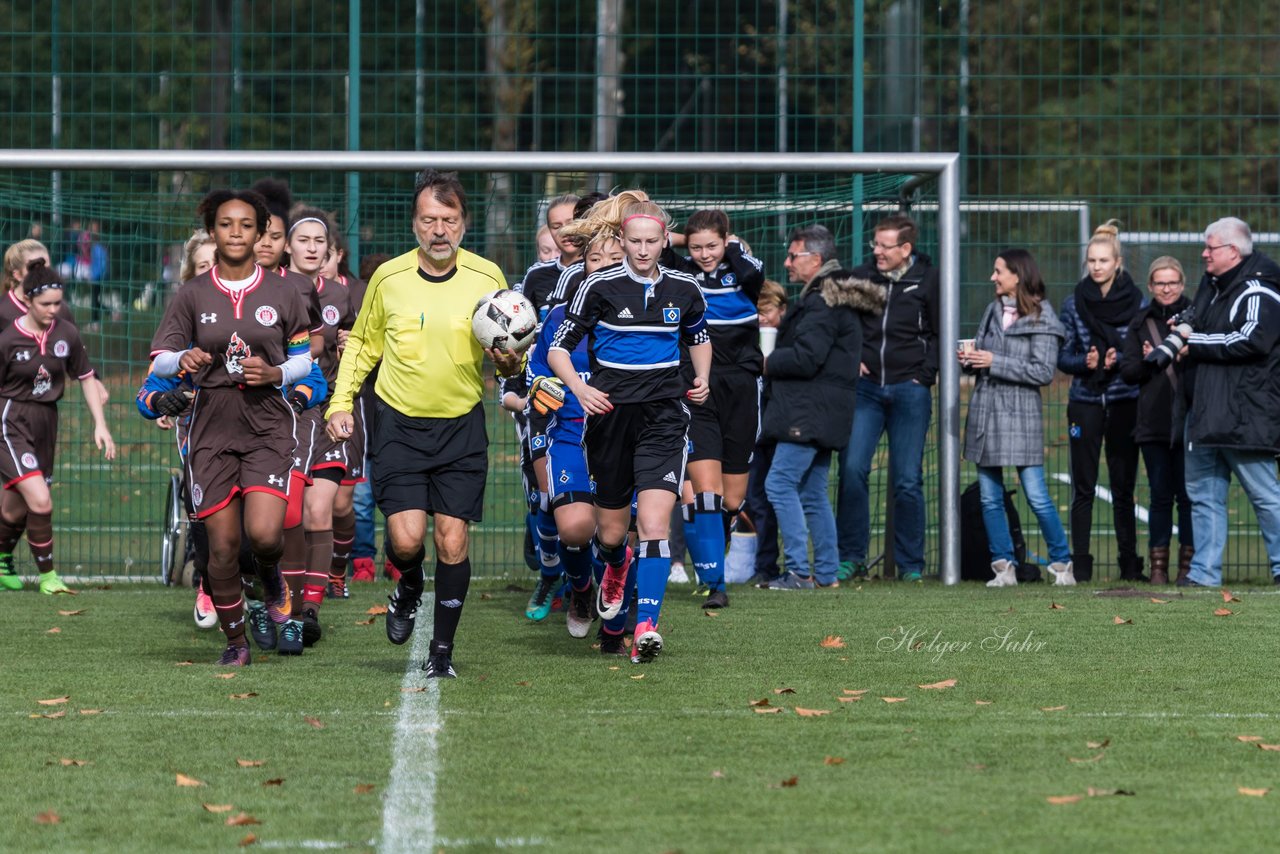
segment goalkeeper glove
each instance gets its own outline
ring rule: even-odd
[[[1187,322],[1175,326],[1165,340],[1145,357],[1145,361],[1153,363],[1157,369],[1162,370],[1170,364],[1185,345],[1188,338],[1192,332],[1192,328]]]
[[[174,389],[158,394],[152,399],[152,409],[160,415],[174,417],[181,415],[188,407],[194,396],[191,392],[181,389]]]
[[[558,378],[539,376],[534,379],[530,385],[529,398],[535,410],[541,414],[546,415],[561,408],[565,401],[565,391],[562,383]]]
[[[287,396],[287,401],[296,413],[301,414],[306,408],[311,399],[298,388],[294,388]]]

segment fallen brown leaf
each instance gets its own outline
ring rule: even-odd
[[[56,811],[50,810],[45,812],[37,813],[34,820],[37,824],[56,824],[60,823],[61,819],[59,815]]]
[[[180,787],[202,787],[208,784],[198,779],[179,773],[176,776],[176,785]]]
[[[953,678],[934,683],[919,685],[917,687],[923,690],[940,690],[952,688],[957,684],[957,680]]]
[[[824,765],[833,766],[842,764],[846,761],[844,757],[834,756],[826,756],[824,759]]]
[[[1068,761],[1072,763],[1090,763],[1097,762],[1105,756],[1105,753],[1098,753],[1097,755],[1087,758],[1082,758],[1068,757]]]
[[[49,634],[54,634],[61,633],[62,630],[58,627],[55,626],[45,632]]]
[[[711,772],[711,779],[723,779],[724,775],[723,771],[718,769]]]
[[[794,689],[788,687],[779,688],[773,689],[773,693],[776,695],[792,694],[796,693]]]
[[[483,601],[489,601],[493,599],[492,594],[485,592],[480,594],[480,599]]]
[[[798,785],[798,776],[793,776],[789,778],[784,780],[780,784],[781,787],[794,787]]]
[[[244,692],[246,693],[230,694],[228,698],[235,700],[240,700],[253,698],[259,696],[257,692]]]
[[[773,714],[782,712],[784,710],[779,707],[757,708],[753,710],[759,714]]]
[[[1262,797],[1269,793],[1272,789],[1268,788],[1255,789],[1253,788],[1238,787],[1237,792],[1242,795],[1257,797]]]
[[[1238,603],[1242,600],[1232,594],[1230,590],[1223,589],[1221,592],[1222,598],[1224,603]]]
[[[214,678],[223,679],[231,679],[236,677],[236,673],[232,672],[222,673],[213,674]]]
[[[205,811],[212,813],[222,813],[229,812],[233,809],[233,805],[229,804],[217,804],[203,803],[202,806]]]
[[[264,764],[264,760],[250,760],[237,758],[236,763],[239,767],[243,768],[260,767]]]
[[[1045,712],[1066,710],[1067,706],[1065,705],[1058,706],[1046,707],[1041,707],[1040,710]]]
[[[55,713],[42,713],[29,715],[29,717],[35,719],[39,718],[48,719],[56,719],[65,717],[67,711],[63,710]]]
[[[59,610],[58,614],[62,616],[69,617],[79,616],[86,613],[87,609],[80,609],[76,610]]]
[[[749,702],[749,706],[756,707],[767,707],[770,705],[770,701],[766,698],[762,698],[758,700],[753,700]]]
[[[285,781],[285,778],[273,778],[267,780],[262,783],[262,787],[275,787],[282,786]]]
[[[1136,793],[1132,791],[1120,789],[1108,789],[1089,787],[1086,793],[1089,797],[1122,796],[1132,796]]]
[[[376,605],[368,609],[365,613],[372,616],[385,615],[388,611],[388,606]]]
[[[646,674],[643,673],[639,674],[630,676],[630,679],[638,681],[644,679]]]
[[[1113,618],[1113,624],[1118,625],[1129,624],[1133,624],[1133,619],[1127,619],[1123,618],[1118,615]]]
[[[1110,739],[1106,739],[1101,741],[1087,741],[1087,746],[1091,749],[1102,749],[1108,747],[1110,743]]]
[[[869,689],[843,689],[843,693],[847,695],[851,695],[860,696],[864,694],[868,693]]]
[[[798,707],[793,707],[795,712],[802,717],[820,717],[830,714],[830,710],[824,710],[803,708],[796,706]]]
[[[991,705],[993,701],[981,700],[975,700],[975,705],[984,706]]]
[[[518,686],[523,687],[531,687],[531,682],[527,680],[521,680],[514,683]]]
[[[900,697],[881,697],[882,701],[886,703],[895,703],[906,702],[908,698]]]
[[[1050,610],[1065,610],[1064,606],[1061,605],[1055,602],[1051,602],[1050,607],[1049,605]]]
[[[705,616],[714,618],[719,616],[720,614],[718,610],[704,610],[703,612]]]
[[[829,635],[820,642],[820,646],[824,648],[840,649],[846,647],[842,637]]]
[[[1214,616],[1224,617],[1232,615],[1234,613],[1230,610],[1225,608],[1220,608],[1213,612]]]
[[[225,826],[239,826],[258,825],[262,823],[254,817],[244,812],[241,812],[236,815],[227,818],[225,822]]]
[[[1152,597],[1148,600],[1154,604],[1168,604],[1170,600]]]
[[[317,718],[310,716],[304,716],[304,721],[315,729],[325,729],[325,724]]]
[[[185,660],[181,661],[175,662],[175,666],[192,666],[196,663],[191,660]]]
[[[249,833],[239,841],[238,846],[244,848],[255,844],[258,840],[255,834]]]
[[[44,706],[50,706],[64,704],[68,702],[71,696],[64,696],[62,697],[37,700],[37,704]]]
[[[1239,735],[1235,737],[1238,741],[1245,742],[1257,742],[1262,740],[1262,736],[1244,735]]]
[[[82,760],[67,758],[60,758],[60,764],[65,767],[82,767],[88,764],[90,764],[88,760]]]
[[[96,715],[102,713],[103,709],[79,709],[79,714],[83,716],[89,716]]]
[[[859,696],[843,696],[835,698],[840,702],[847,703],[858,702],[863,698]]]
[[[418,687],[402,688],[399,690],[403,693],[425,693],[428,689],[424,686],[416,686]]]
[[[1259,748],[1264,751],[1280,751],[1280,744],[1272,744],[1258,743]]]
[[[363,626],[367,626],[372,625],[375,621],[374,617],[367,618],[369,619],[355,621],[354,625]]]
[[[371,793],[375,790],[375,786],[372,784],[360,784],[354,787],[353,792],[356,794],[367,794]]]
[[[1075,794],[1077,795],[1053,796],[1046,797],[1048,803],[1057,805],[1072,804],[1076,803],[1083,799],[1083,795]]]

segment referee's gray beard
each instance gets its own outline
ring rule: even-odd
[[[450,261],[454,259],[460,246],[463,235],[460,235],[457,243],[449,243],[450,248],[448,254],[443,256],[437,254],[432,251],[432,245],[431,241],[427,241],[419,240],[419,247],[422,252],[436,262],[443,262]]]

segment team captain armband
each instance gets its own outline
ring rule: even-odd
[[[309,352],[310,344],[310,333],[304,330],[289,338],[287,349],[287,353],[289,357],[300,355],[305,352]]]

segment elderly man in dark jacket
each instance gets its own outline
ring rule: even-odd
[[[798,299],[786,314],[779,331],[776,349],[768,356],[765,367],[769,398],[763,414],[762,437],[778,442],[765,491],[777,515],[787,573],[769,585],[776,589],[796,589],[837,586],[838,553],[835,524],[827,488],[832,451],[846,445],[852,425],[862,346],[861,313],[883,310],[884,290],[841,270],[828,232],[802,229],[793,236],[788,257],[788,270],[813,271]],[[808,559],[810,537],[813,545],[812,568]],[[812,263],[796,265],[803,258],[813,258]]]
[[[1222,583],[1221,559],[1228,532],[1228,493],[1231,475],[1238,477],[1255,510],[1274,581],[1280,584],[1280,492],[1275,459],[1280,452],[1280,266],[1253,249],[1250,227],[1238,218],[1222,218],[1207,227],[1202,255],[1207,269],[1193,303],[1195,319],[1175,325],[1171,334],[1147,358],[1162,366],[1181,352],[1195,365],[1186,430],[1187,448],[1185,468],[1187,492],[1191,500],[1196,549],[1188,576],[1177,583],[1182,586],[1218,586]]]

